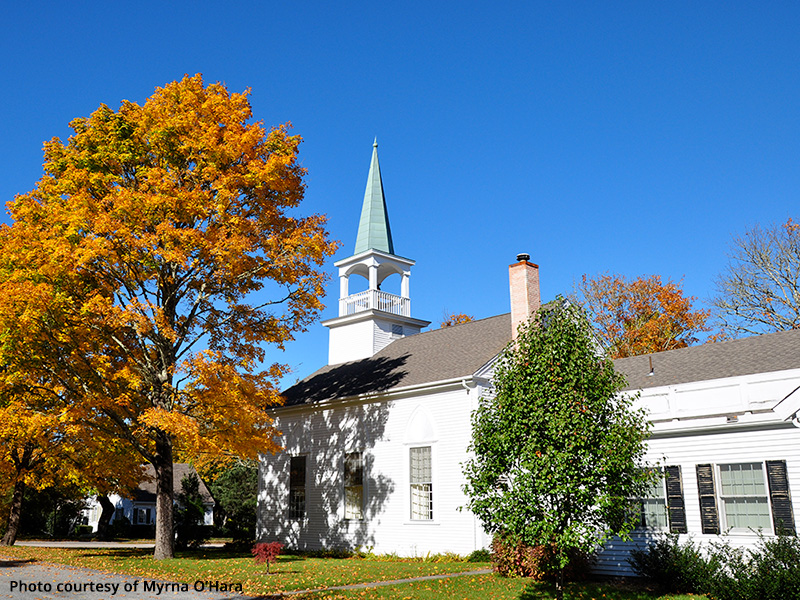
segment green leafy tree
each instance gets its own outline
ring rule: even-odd
[[[588,323],[576,306],[558,300],[539,311],[500,356],[494,371],[495,394],[484,397],[473,415],[472,457],[464,465],[469,508],[481,519],[487,531],[530,545],[543,546],[552,552],[558,598],[563,598],[564,572],[572,552],[590,553],[612,534],[625,535],[635,525],[627,498],[642,494],[651,476],[642,466],[648,424],[642,412],[632,409],[632,397],[620,393],[626,382],[614,369],[612,361],[604,357]]]
[[[258,466],[254,461],[238,461],[220,473],[210,485],[211,492],[215,499],[217,512],[222,518],[224,531],[231,536],[234,544],[240,544],[250,546],[255,538],[256,513],[258,481]]]
[[[183,477],[181,481],[181,492],[177,495],[178,507],[174,514],[176,535],[176,543],[179,548],[185,548],[189,546],[196,547],[202,544],[207,538],[210,533],[204,525],[203,520],[205,509],[200,491],[200,484],[198,476],[192,473]]]

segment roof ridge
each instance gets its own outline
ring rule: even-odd
[[[615,362],[631,359],[640,359],[643,357],[664,355],[674,353],[697,351],[701,349],[716,348],[738,344],[749,343],[769,337],[776,337],[786,335],[790,335],[794,332],[796,335],[800,335],[800,329],[790,329],[781,331],[756,334],[741,338],[726,339],[712,342],[707,341],[701,344],[694,345],[655,352],[625,357],[614,359]]]
[[[412,336],[406,336],[395,341],[395,342],[409,339],[440,332],[452,331],[453,329],[465,326],[475,325],[482,322],[510,315],[510,312],[509,312],[474,320],[445,327],[440,327],[423,331]]]

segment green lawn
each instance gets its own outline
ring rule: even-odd
[[[146,579],[191,583],[200,580],[242,584],[245,593],[253,596],[283,591],[316,589],[367,582],[384,581],[429,575],[464,572],[489,567],[488,563],[473,563],[458,561],[435,562],[405,559],[324,558],[284,555],[270,569],[275,573],[267,575],[265,565],[256,565],[250,555],[213,549],[193,552],[179,553],[175,559],[154,562],[150,551],[137,549],[68,549],[16,547],[0,547],[0,556],[37,560],[132,575]],[[321,592],[291,597],[306,600],[357,598],[397,600],[419,599],[544,600],[553,598],[550,586],[523,579],[508,579],[490,575],[478,575],[426,581],[364,589]],[[662,596],[650,594],[646,590],[605,584],[572,584],[566,597],[577,600],[689,600],[691,596]]]

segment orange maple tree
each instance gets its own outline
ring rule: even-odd
[[[607,346],[612,357],[619,358],[686,347],[698,341],[697,334],[711,330],[706,324],[711,312],[704,310],[693,310],[694,297],[684,295],[680,284],[669,280],[664,283],[659,275],[643,276],[630,280],[621,275],[607,274],[592,278],[585,275],[577,286],[577,299],[594,323],[596,330]]]
[[[448,327],[456,325],[470,322],[474,321],[474,317],[465,313],[446,313],[444,319],[440,324],[440,328]]]
[[[135,488],[142,473],[139,463],[120,441],[83,427],[68,410],[56,412],[46,394],[42,396],[37,389],[23,394],[4,393],[0,414],[0,489],[10,491],[10,503],[6,530],[0,541],[0,545],[14,545],[18,532],[22,513],[24,493],[27,487],[39,490],[58,485],[73,485],[87,492],[104,496],[112,492],[126,492]]]
[[[8,366],[1,380],[24,373],[45,382],[50,392],[88,428],[117,438],[155,468],[157,489],[155,558],[173,557],[173,458],[176,451],[196,461],[219,456],[251,457],[278,448],[266,409],[280,402],[276,383],[285,370],[281,364],[265,364],[265,343],[281,348],[319,315],[325,277],[319,268],[338,246],[327,238],[324,215],[297,216],[304,191],[304,169],[297,163],[299,136],[290,136],[287,125],[268,130],[252,120],[248,93],[230,93],[222,84],[205,84],[198,74],[161,87],[142,105],[125,100],[116,112],[103,104],[89,117],[72,120],[73,134],[66,144],[56,138],[45,144],[45,174],[33,190],[8,204],[14,223],[1,233],[2,277],[0,362]]]

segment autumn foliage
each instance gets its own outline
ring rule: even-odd
[[[0,232],[0,281],[4,292],[0,300],[0,362],[7,367],[0,377],[0,386],[33,385],[48,392],[52,406],[67,412],[85,428],[125,442],[130,450],[155,467],[158,488],[156,558],[172,556],[172,463],[175,450],[196,463],[223,456],[251,457],[278,448],[266,409],[281,401],[275,385],[285,367],[266,362],[265,344],[280,348],[319,315],[325,277],[318,268],[337,246],[328,239],[323,215],[299,216],[304,172],[297,159],[300,137],[289,135],[289,125],[268,130],[252,120],[248,93],[230,93],[222,84],[204,84],[200,74],[161,87],[142,105],[124,100],[118,111],[102,105],[89,117],[72,120],[73,134],[66,143],[56,138],[45,144],[44,175],[33,190],[8,204],[14,223]]]
[[[578,287],[577,299],[592,320],[597,332],[607,345],[613,359],[686,347],[698,341],[697,334],[711,330],[707,324],[710,314],[707,310],[693,310],[694,297],[684,295],[680,284],[669,280],[664,283],[659,275],[643,276],[630,280],[621,275],[608,274],[593,278],[584,275]]]
[[[473,316],[463,313],[452,313],[450,314],[446,314],[443,321],[441,322],[440,327],[443,328],[453,326],[460,324],[471,322],[475,320]]]
[[[253,546],[252,551],[256,564],[267,564],[267,573],[269,573],[269,565],[277,561],[277,559],[283,547],[283,544],[279,542],[271,542],[267,543],[258,543]]]

